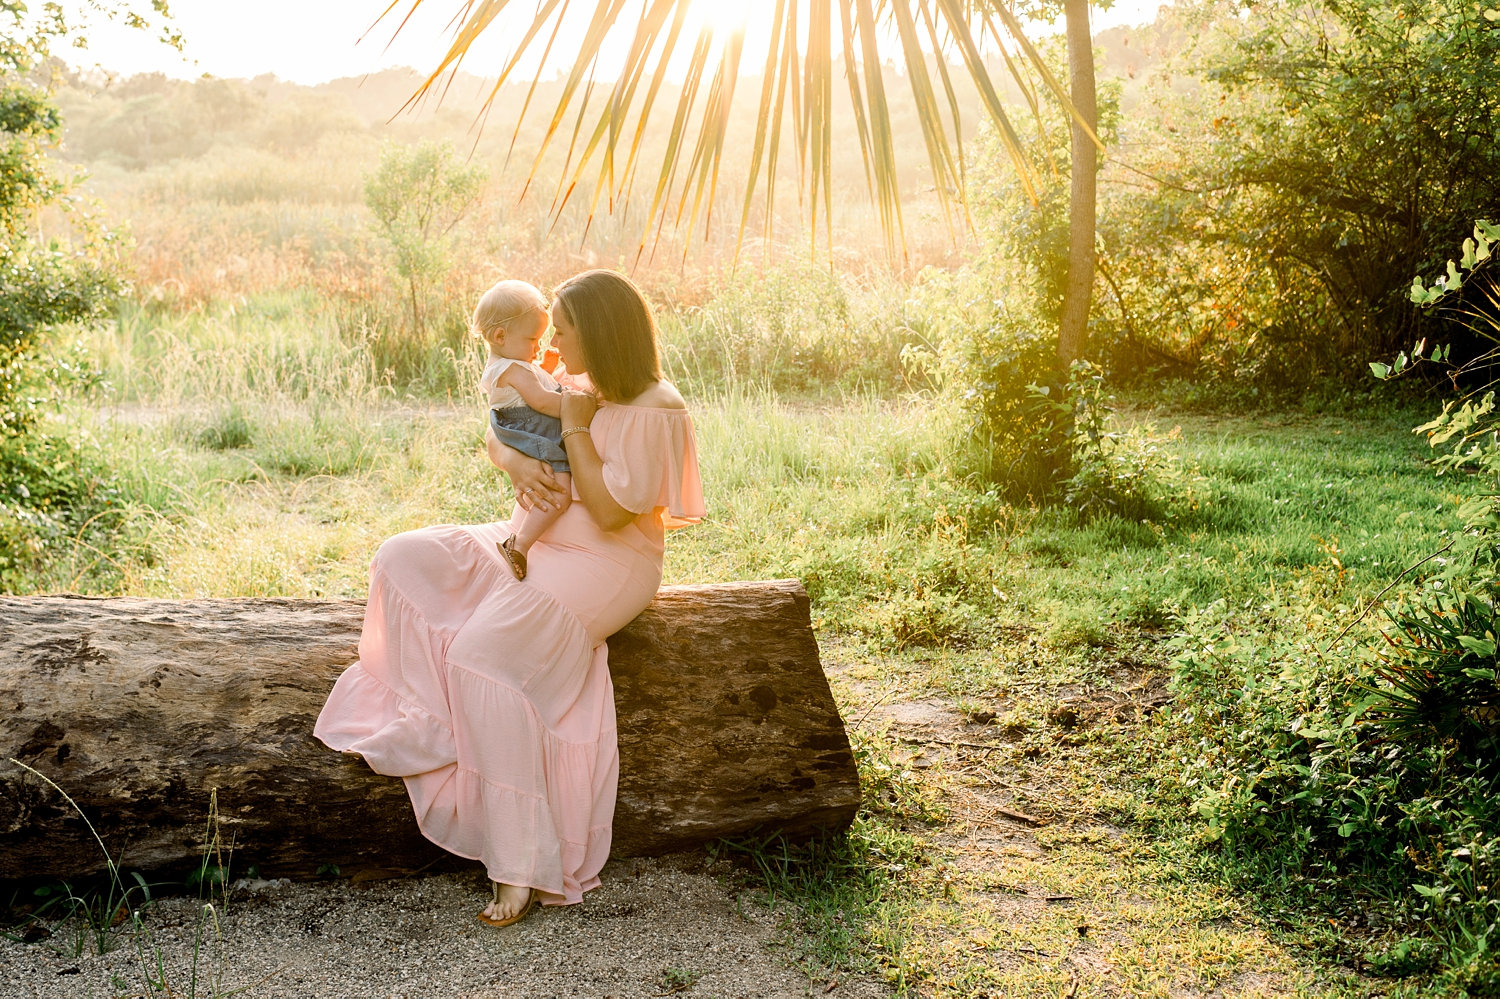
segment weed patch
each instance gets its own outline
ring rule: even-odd
[[[232,846],[221,841],[216,795],[210,795],[202,853],[200,865],[178,884],[150,882],[138,871],[125,869],[118,858],[112,856],[85,813],[62,788],[34,769],[11,758],[8,762],[50,785],[87,826],[105,859],[106,872],[79,885],[61,880],[12,888],[9,906],[0,916],[10,939],[51,948],[64,957],[102,956],[124,947],[134,954],[135,984],[117,975],[113,985],[120,992],[137,983],[145,995],[158,994],[194,999],[201,995],[223,996],[223,973],[226,962],[221,921],[229,906],[228,875]],[[187,968],[169,967],[152,925],[151,913],[162,889],[195,892],[199,898]]]

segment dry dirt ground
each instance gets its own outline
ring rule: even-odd
[[[496,930],[479,924],[474,916],[484,904],[485,884],[478,872],[391,880],[293,885],[285,882],[240,883],[219,915],[217,933],[195,898],[159,900],[144,916],[144,931],[118,936],[116,950],[100,957],[88,940],[84,956],[73,956],[73,928],[65,925],[38,943],[0,942],[0,997],[7,999],[151,996],[234,996],[250,999],[421,999],[525,997],[716,997],[720,999],[818,996],[874,999],[891,994],[886,984],[862,979],[811,980],[780,959],[771,945],[780,915],[740,896],[699,854],[610,862],[601,886],[577,906],[541,909],[517,925]],[[153,986],[160,958],[170,993]],[[199,934],[197,980],[192,979],[195,939]]]

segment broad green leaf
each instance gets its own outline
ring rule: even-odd
[[[1460,645],[1472,652],[1483,657],[1494,657],[1496,649],[1496,642],[1490,639],[1482,639],[1467,635],[1460,635],[1456,637]]]

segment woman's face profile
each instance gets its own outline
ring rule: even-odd
[[[568,317],[560,299],[553,304],[551,311],[553,329],[552,346],[556,347],[567,370],[571,374],[586,373],[582,353],[579,347],[577,332]]]

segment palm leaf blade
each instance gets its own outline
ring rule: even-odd
[[[764,6],[772,22],[746,173],[736,251],[741,247],[763,173],[767,236],[771,235],[785,106],[790,99],[799,178],[815,246],[820,221],[832,249],[834,117],[851,114],[868,190],[876,205],[889,249],[905,242],[895,136],[878,44],[882,16],[895,30],[936,196],[951,229],[955,196],[968,220],[961,103],[943,53],[956,50],[1029,198],[1037,200],[1031,165],[979,53],[978,40],[985,30],[1000,41],[999,21],[1025,58],[1000,45],[1007,68],[1034,114],[1039,111],[1038,94],[1020,60],[1102,149],[1097,135],[1020,29],[1016,16],[1006,6],[951,0],[844,0],[780,0]],[[523,184],[523,196],[533,183],[570,110],[575,114],[551,210],[554,226],[571,199],[590,189],[585,233],[606,197],[609,211],[631,194],[642,157],[649,122],[683,36],[691,0],[596,0]],[[646,232],[660,238],[668,215],[693,232],[701,216],[707,233],[716,201],[743,45],[738,33],[724,45],[710,80],[711,34],[705,27],[691,48],[646,216]],[[408,107],[440,85],[451,85],[470,46],[510,5],[509,0],[464,0],[446,53],[408,101]],[[546,37],[542,63],[554,52],[573,0],[536,0],[536,8],[483,104],[485,116],[524,58]],[[593,75],[602,44],[617,30],[633,31],[628,52],[612,86],[600,85]],[[849,110],[834,106],[833,75],[841,62],[848,89]],[[510,139],[513,150],[539,81],[532,80]],[[409,4],[397,32],[406,26],[423,0],[405,0]],[[390,1],[375,23],[399,12],[404,0]],[[937,58],[932,69],[923,50],[924,34]],[[836,56],[834,32],[841,29],[842,46]]]

